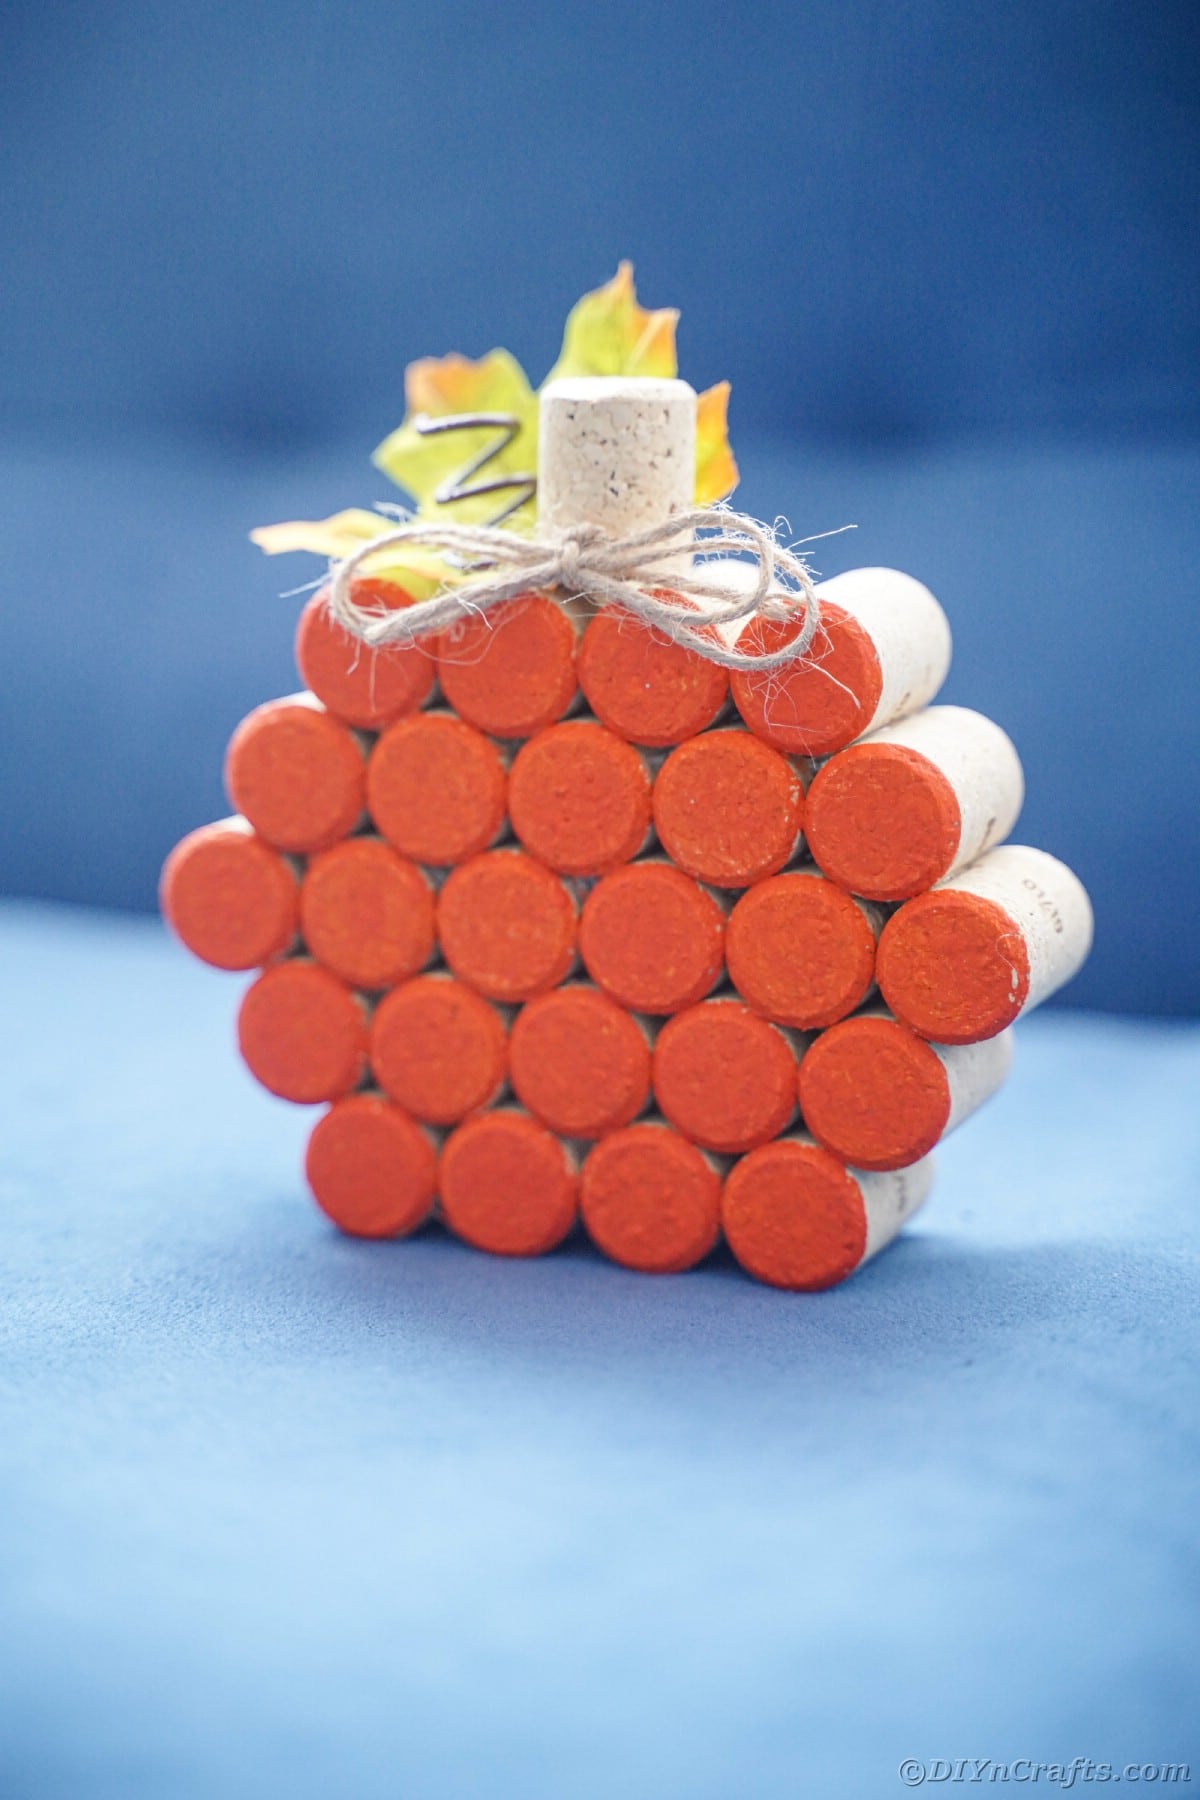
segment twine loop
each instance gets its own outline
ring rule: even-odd
[[[547,593],[564,604],[579,599],[625,610],[677,644],[733,671],[767,671],[806,657],[819,627],[820,606],[805,558],[779,541],[775,530],[746,514],[720,506],[697,508],[645,529],[616,537],[591,524],[529,538],[500,527],[418,521],[405,522],[367,542],[332,568],[327,607],[346,631],[369,646],[409,645],[472,616],[480,617],[530,591]],[[390,610],[354,599],[354,577],[365,562],[381,551],[405,546],[436,552],[459,566],[464,574],[428,599]],[[758,651],[728,648],[715,629],[754,619],[796,623],[798,629],[780,649]],[[755,572],[744,593],[733,594],[727,575],[737,565]]]

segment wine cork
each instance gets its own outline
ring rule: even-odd
[[[374,836],[361,836],[346,840],[311,858],[301,889],[300,914],[304,939],[310,954],[351,986],[376,991],[416,974],[433,956],[436,942],[433,887],[417,865]]]
[[[711,1251],[719,1237],[722,1165],[658,1118],[613,1131],[591,1150],[582,1166],[581,1213],[586,1229],[600,1251],[625,1267],[650,1273],[674,1273],[693,1267]]]
[[[726,913],[721,898],[664,859],[652,857],[625,865],[599,880],[585,900],[580,919],[580,953],[591,978],[624,1008],[652,1015],[668,1015],[703,1000],[722,979]]]
[[[906,1169],[885,1173],[855,1172],[803,1134],[794,1134],[750,1152],[729,1173],[722,1196],[722,1226],[732,1252],[742,1266],[761,1281],[786,1289],[816,1291],[838,1284],[891,1242],[926,1198],[932,1181],[932,1159],[928,1157]]]
[[[261,705],[237,726],[228,746],[224,778],[231,803],[271,845],[289,852],[309,852],[328,847],[354,830],[362,818],[365,804],[365,750],[353,732],[327,712],[313,696],[303,693]]]
[[[667,518],[690,510],[694,502],[696,425],[696,393],[685,381],[641,378],[587,377],[551,381],[541,390],[539,406],[538,529],[551,534],[584,525],[596,525],[615,537],[659,525]]]
[[[163,916],[183,945],[203,962],[220,969],[240,971],[263,966],[294,946],[299,922],[299,881],[295,865],[259,837],[245,819],[234,817],[194,830],[170,851],[160,880],[160,899]]]
[[[502,750],[473,726],[440,709],[403,718],[382,733],[370,756],[367,769],[367,801],[372,819],[383,836],[404,855],[433,866],[451,866],[486,850],[504,834],[507,796],[507,766]]]
[[[372,1239],[408,1236],[431,1216],[435,1195],[436,1151],[433,1137],[377,1092],[362,1092],[336,1102],[314,1127],[306,1151],[305,1170],[309,1186],[321,1210],[345,1234]]]
[[[579,907],[568,883],[520,850],[503,848],[484,853],[453,869],[439,893],[436,910],[438,932],[445,960],[455,974],[486,997],[503,1002],[525,1001],[561,982],[575,966]]]
[[[877,960],[877,977],[884,998],[894,1015],[923,1037],[947,1044],[965,1044],[991,1037],[1055,992],[1076,974],[1088,955],[1093,937],[1093,912],[1085,889],[1070,869],[1047,853],[1024,846],[1006,845],[991,850],[976,864],[901,907],[883,928]]]
[[[576,1222],[579,1184],[578,1164],[570,1149],[543,1126],[520,1110],[506,1106],[474,1115],[452,1132],[443,1149],[439,1167],[440,1196],[444,1221],[454,1233],[478,1249],[510,1257],[544,1254],[564,1239]]]
[[[795,859],[803,847],[804,791],[812,766],[784,755],[739,726],[709,731],[684,743],[668,755],[654,783],[653,814],[657,836],[674,861],[690,875],[719,887],[744,888]]]
[[[665,1021],[653,1051],[653,1087],[660,1111],[680,1132],[706,1149],[722,1152],[743,1152],[780,1134],[795,1117],[797,1064],[805,1046],[782,1029],[760,1017],[737,998],[710,999]]]
[[[338,1099],[360,1084],[367,1070],[367,1010],[357,996],[332,973],[307,958],[296,958],[270,966],[250,987],[242,1000],[237,1027],[239,1049],[249,1070],[264,1087],[282,1099],[304,1104]]]
[[[1011,1029],[974,1045],[933,1046],[876,1006],[818,1035],[801,1063],[798,1091],[805,1127],[827,1150],[859,1169],[893,1170],[916,1162],[998,1090],[1012,1066],[1013,1036]]]
[[[460,981],[443,972],[434,972],[400,984],[383,997],[373,1015],[370,1034],[370,1060],[377,1081],[392,1100],[415,1117],[436,1125],[449,1125],[498,1100],[506,1085],[506,1022],[498,1009]]]
[[[948,674],[951,652],[950,628],[940,605],[920,581],[885,567],[852,570],[818,585],[816,592],[821,604],[821,625],[809,653],[797,667],[733,673],[730,688],[739,713],[753,732],[782,750],[816,756],[833,754],[866,732],[918,710],[934,698]],[[737,639],[741,649],[767,653],[782,647],[796,637],[800,625],[787,621],[753,620]]]
[[[599,875],[634,858],[651,835],[651,772],[640,752],[595,720],[572,720],[541,732],[518,750],[510,771],[508,804],[513,830],[523,845],[538,859],[564,875]]]
[[[461,717],[484,732],[506,739],[526,738],[559,720],[579,701],[576,665],[579,626],[574,618],[548,596],[529,593],[483,615],[467,617],[441,635],[437,649],[437,674],[446,701]]]
[[[432,692],[436,671],[431,647],[388,645],[373,649],[349,634],[330,614],[324,589],[307,602],[298,623],[295,646],[296,661],[302,681],[333,715],[350,726],[375,731],[423,706]],[[361,577],[352,583],[351,598],[357,606],[391,611],[411,604],[411,596],[394,582]]]
[[[977,712],[957,706],[934,706],[875,732],[832,757],[817,774],[808,793],[805,834],[814,859],[831,879],[858,894],[880,902],[909,899],[976,859],[1007,836],[1017,821],[1024,798],[1023,769],[1011,740],[999,726]]]
[[[726,958],[731,981],[747,1003],[777,1023],[806,1030],[827,1027],[855,1010],[873,987],[877,940],[884,920],[878,908],[844,892],[814,870],[795,870],[758,882],[734,904],[726,930]]]
[[[525,1108],[552,1130],[570,1138],[591,1139],[628,1124],[649,1104],[651,1083],[651,1040],[646,1027],[597,988],[578,982],[537,997],[524,1006],[514,1023],[507,1054],[513,1089]]]
[[[579,656],[579,679],[589,706],[607,728],[633,743],[650,748],[671,747],[709,727],[725,711],[730,693],[727,672],[718,664],[675,642],[629,613],[613,606],[595,616],[585,628]]]

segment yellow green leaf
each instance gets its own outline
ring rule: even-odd
[[[645,377],[674,378],[677,372],[675,329],[679,315],[676,309],[647,310],[638,306],[631,263],[623,260],[613,280],[579,300],[568,316],[560,355],[547,380],[563,377],[628,375]]]
[[[516,484],[454,501],[446,496],[455,484],[468,488],[510,478],[535,478],[537,457],[537,399],[519,363],[508,352],[497,349],[477,361],[455,354],[440,358],[426,358],[409,365],[406,374],[406,416],[401,425],[374,451],[374,463],[414,498],[418,515],[471,523],[492,522],[521,494]],[[420,422],[479,412],[504,415],[516,428],[508,442],[502,426],[470,426],[425,434]],[[531,529],[534,515],[533,504],[527,500],[503,522],[512,529]]]
[[[392,528],[389,520],[365,509],[348,509],[321,521],[291,521],[251,531],[251,540],[269,556],[304,550],[338,561]],[[455,576],[439,556],[423,548],[394,545],[366,559],[362,572],[398,582],[416,599],[424,599]]]
[[[699,394],[697,404],[696,479],[695,500],[697,505],[708,505],[729,495],[737,485],[739,473],[728,439],[727,418],[730,383],[721,382]]]

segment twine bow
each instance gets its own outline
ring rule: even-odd
[[[705,507],[679,514],[658,525],[617,538],[590,524],[551,535],[528,537],[497,527],[416,521],[400,525],[363,544],[333,568],[328,598],[329,611],[348,632],[371,647],[411,644],[471,616],[484,616],[530,590],[551,594],[562,602],[585,598],[598,605],[621,607],[681,646],[731,670],[766,671],[805,657],[819,628],[819,603],[805,559],[780,543],[773,528],[727,507]],[[463,564],[464,579],[424,600],[393,610],[357,604],[353,578],[366,560],[382,550],[402,546],[436,551]],[[799,630],[779,649],[756,651],[727,648],[714,629],[754,618],[798,622]],[[755,570],[754,584],[737,596],[718,573],[734,564]]]

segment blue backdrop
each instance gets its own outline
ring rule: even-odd
[[[244,541],[251,525],[388,496],[366,454],[402,414],[402,365],[415,355],[506,344],[541,378],[571,300],[633,256],[646,302],[682,306],[682,372],[698,385],[729,376],[746,505],[809,532],[856,520],[858,535],[823,547],[823,569],[891,561],[927,579],[950,611],[959,649],[948,697],[991,711],[1016,737],[1031,776],[1024,835],[1075,862],[1098,900],[1099,947],[1070,999],[1129,1010],[1196,1010],[1200,973],[1184,932],[1198,835],[1191,792],[1200,764],[1193,655],[1198,486],[1196,12],[1182,5],[1086,0],[990,7],[935,0],[902,6],[760,4],[735,17],[718,4],[560,6],[251,4],[189,11],[159,0],[91,0],[51,10],[24,2],[7,10],[0,137],[0,476],[7,633],[0,749],[7,793],[0,882],[9,891],[149,908],[160,858],[184,829],[221,811],[220,752],[240,713],[290,686],[291,586],[314,572],[305,558],[268,565]]]

